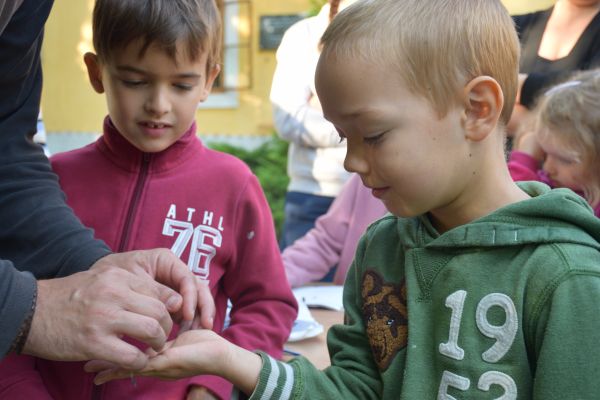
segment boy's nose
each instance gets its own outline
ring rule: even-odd
[[[149,96],[145,104],[146,111],[152,115],[157,116],[162,116],[170,111],[170,102],[167,95],[164,90],[157,89]]]
[[[361,150],[352,145],[348,141],[346,156],[344,160],[344,168],[350,172],[354,172],[362,175],[367,173],[369,169],[369,166]]]

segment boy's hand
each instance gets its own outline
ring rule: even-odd
[[[223,370],[222,360],[228,357],[230,343],[212,331],[208,330],[191,330],[183,333],[175,339],[167,343],[159,353],[148,348],[147,353],[150,358],[147,364],[143,369],[135,371],[135,375],[148,376],[171,380],[202,374],[217,374]],[[89,372],[98,372],[94,382],[100,384],[116,379],[129,378],[132,371],[119,368],[113,364],[102,361],[89,361],[84,368]]]
[[[194,330],[202,328],[211,330],[213,327],[213,320],[214,310],[212,314],[207,316],[205,313],[209,312],[206,308],[202,310],[202,305],[207,302],[212,302],[212,295],[207,281],[195,276],[195,283],[198,295],[198,301],[199,310],[195,315],[193,320],[189,321],[183,319],[182,313],[176,314],[172,319],[179,324],[179,328],[178,335],[190,330]],[[208,299],[204,300],[205,296]]]
[[[189,389],[186,399],[187,400],[220,400],[220,399],[212,394],[209,390],[204,387],[200,386],[194,386]]]
[[[158,353],[150,349],[147,352],[150,358],[147,364],[143,369],[136,371],[134,375],[155,377],[162,379],[178,379],[195,375],[206,374],[218,375],[230,381],[239,389],[248,394],[252,393],[256,386],[262,365],[262,361],[259,355],[234,345],[211,330],[192,330],[182,334],[174,340],[167,343],[163,349]],[[120,368],[115,368],[114,364],[101,361],[90,361],[85,366],[86,372],[97,372],[94,382],[100,384],[116,379],[130,378],[134,372]]]

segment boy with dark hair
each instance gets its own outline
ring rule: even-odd
[[[95,143],[78,150],[57,155],[51,160],[69,204],[85,225],[94,228],[96,235],[117,251],[163,247],[169,248],[185,262],[197,278],[208,282],[216,304],[214,331],[245,349],[265,351],[275,358],[280,357],[297,312],[295,301],[286,279],[275,237],[272,216],[257,179],[241,161],[229,155],[205,148],[197,137],[194,119],[198,103],[205,100],[219,71],[218,58],[221,40],[220,18],[214,0],[96,0],[93,22],[95,53],[87,53],[84,57],[92,86],[99,93],[106,93],[109,115],[105,120],[103,136]],[[92,384],[93,375],[84,373],[82,363],[60,363],[24,357],[12,357],[2,367],[0,387],[12,386],[1,392],[7,396],[71,399],[100,398],[111,399],[229,399],[232,385],[216,376],[202,376],[170,382],[142,378],[134,385],[121,381],[99,387]],[[227,299],[232,301],[231,324],[223,330]],[[140,323],[139,330],[148,328]]]

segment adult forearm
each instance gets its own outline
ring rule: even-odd
[[[15,12],[20,5],[22,4],[23,0],[0,0],[0,36],[4,29]]]
[[[50,166],[40,147],[34,144],[31,139],[36,130],[42,86],[42,74],[39,56],[41,49],[44,25],[52,6],[52,0],[26,0],[16,10],[0,35],[0,126],[0,243],[0,258],[11,260],[15,267],[22,269],[32,265],[32,272],[38,277],[51,277],[70,273],[85,269],[100,257],[109,253],[105,245],[93,239],[92,232],[84,228],[65,203],[56,177],[51,171]]]
[[[49,278],[57,276],[63,276],[89,268],[97,260],[111,251],[101,242],[94,239],[92,231],[84,227],[66,204],[55,175],[51,172],[49,164],[42,154],[37,155],[30,153],[23,156],[11,164],[0,163],[0,219],[4,222],[0,228],[0,257],[11,260],[17,269],[28,269],[38,278]]]
[[[345,145],[340,142],[339,135],[331,123],[324,119],[322,112],[312,109],[308,104],[300,105],[295,108],[289,105],[285,105],[273,103],[273,118],[275,127],[279,135],[285,140],[299,144],[303,146],[316,148],[329,147],[339,147]]]

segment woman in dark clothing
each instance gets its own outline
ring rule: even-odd
[[[600,66],[600,0],[558,0],[554,6],[545,10],[513,17],[520,39],[522,54],[519,79],[520,87],[515,108],[509,126],[509,133],[514,133],[523,122],[534,104],[538,94],[545,88],[564,79],[575,71],[589,69]]]

